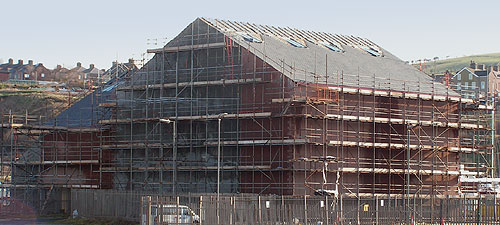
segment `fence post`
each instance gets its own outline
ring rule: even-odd
[[[259,220],[259,224],[262,224],[262,212],[261,201],[261,197],[259,194],[258,199],[258,206]]]
[[[140,201],[140,217],[139,215],[140,221],[140,225],[146,225],[144,224],[143,224],[143,220],[142,216],[144,215],[144,201],[142,200],[144,200],[141,196]]]
[[[203,214],[202,216],[203,201],[203,196],[200,195],[199,206],[199,224],[202,225],[202,218]]]
[[[481,194],[479,194],[479,200],[477,202],[477,211],[476,216],[477,214],[477,219],[476,224],[478,225],[480,224],[480,220],[481,214],[480,215],[481,208],[480,210],[481,200]]]
[[[375,207],[376,224],[379,224],[379,203],[378,196],[376,196],[375,200],[376,202]]]
[[[494,210],[494,221],[497,221],[497,193],[495,193],[494,196],[494,208],[493,206]]]
[[[444,224],[443,211],[443,201],[444,200],[440,199],[440,223],[443,224]]]
[[[148,201],[148,205],[147,216],[147,225],[151,225],[152,224],[151,221],[152,217],[151,219],[151,196],[149,196],[147,197]]]
[[[329,206],[328,199],[328,195],[325,195],[325,201],[326,217],[326,224],[329,224],[329,214],[330,216],[329,211]]]
[[[462,205],[463,217],[463,221],[464,223],[467,222],[467,207],[468,205],[466,199],[466,195],[463,196]]]
[[[336,207],[337,210],[341,212],[339,214],[336,219],[337,220],[341,220],[339,221],[341,225],[343,225],[343,198],[342,194],[339,194],[340,202],[339,206]],[[337,202],[338,204],[338,199]]]
[[[230,224],[233,224],[233,216],[234,208],[234,204],[233,200],[234,202],[234,197],[230,197],[230,203],[231,207],[230,216]]]
[[[282,216],[281,220],[283,220],[280,222],[285,223],[285,204],[284,197],[282,194],[281,199],[281,213],[282,211],[281,218]]]
[[[179,196],[176,196],[176,205],[177,211],[176,218],[177,218],[176,220],[176,224],[179,225],[180,216],[178,215],[180,214],[179,211]]]
[[[307,205],[307,195],[304,195],[304,214],[305,212],[304,223],[306,225],[308,225],[308,220]]]

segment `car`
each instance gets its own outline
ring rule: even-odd
[[[142,221],[141,225],[156,225],[179,224],[199,224],[200,220],[199,216],[192,210],[187,206],[183,205],[176,205],[162,204],[161,208],[156,205],[151,205],[150,221],[147,221],[146,213],[142,215]]]

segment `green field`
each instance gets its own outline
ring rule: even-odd
[[[443,73],[447,70],[454,73],[465,67],[470,65],[470,61],[472,60],[478,64],[484,64],[488,67],[492,65],[500,65],[500,53],[493,53],[489,54],[485,54],[468,56],[447,59],[427,62],[425,68],[425,72],[429,74],[438,74]]]

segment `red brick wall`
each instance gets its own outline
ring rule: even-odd
[[[9,73],[4,72],[0,72],[0,81],[5,81],[9,80]]]

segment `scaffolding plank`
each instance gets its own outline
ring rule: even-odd
[[[306,143],[306,139],[284,139],[282,140],[252,140],[232,141],[223,141],[222,140],[221,145],[231,146],[232,145],[240,145],[244,146],[246,145],[250,146],[255,145],[301,145]],[[217,146],[219,143],[216,141],[210,141],[205,143],[208,146]]]
[[[220,169],[223,170],[233,170],[250,171],[267,170],[271,170],[271,166],[267,165],[259,166],[255,165],[253,166],[221,166]],[[217,166],[177,166],[177,170],[189,171],[193,171],[210,170],[215,171],[218,169]],[[150,170],[148,171],[168,170],[172,170],[173,168],[169,166],[162,166],[164,167],[156,166],[151,166],[149,167],[132,167],[132,171],[143,171]],[[103,167],[100,171],[107,172],[130,171],[130,167]],[[94,172],[99,172],[98,170]]]
[[[436,121],[417,120],[396,118],[377,117],[361,116],[344,115],[336,114],[327,114],[325,117],[328,119],[343,120],[352,121],[371,122],[382,123],[405,124],[424,126],[435,126],[440,127],[459,128],[466,129],[486,129],[484,125],[477,124],[463,123],[442,122]],[[314,117],[322,118],[322,116],[309,116]]]
[[[215,48],[225,47],[227,43],[223,42],[217,42],[215,43],[202,44],[192,45],[186,45],[182,46],[168,47],[153,49],[149,49],[148,48],[147,53],[170,53],[182,51],[187,51],[200,49]]]
[[[407,149],[408,147],[412,150],[434,150],[454,152],[461,152],[470,153],[480,151],[477,148],[461,147],[432,146],[430,145],[409,145],[397,143],[380,143],[366,142],[344,141],[330,141],[328,145],[337,146],[358,147],[371,148],[376,147],[374,148],[379,148],[402,149]]]
[[[102,124],[117,124],[121,123],[140,122],[157,122],[161,119],[178,120],[209,120],[218,119],[220,116],[220,114],[210,114],[212,115],[190,116],[167,117],[165,118],[146,118],[124,119],[120,119],[100,120],[99,123]],[[261,112],[257,113],[240,113],[228,114],[224,115],[224,119],[231,118],[263,118],[268,117],[272,115],[271,112]]]
[[[18,161],[14,162],[14,164],[19,165],[43,165],[62,164],[73,164],[77,165],[84,164],[98,164],[99,162],[99,160],[46,160],[44,161],[28,161],[24,162]]]
[[[153,89],[158,89],[162,87],[167,88],[172,88],[188,86],[207,86],[228,85],[232,85],[251,84],[261,82],[263,81],[262,78],[250,78],[248,79],[227,79],[208,81],[181,82],[176,85],[176,83],[157,84],[145,85],[123,86],[117,88],[118,91],[123,90],[121,91],[128,90],[145,90],[146,88]]]

